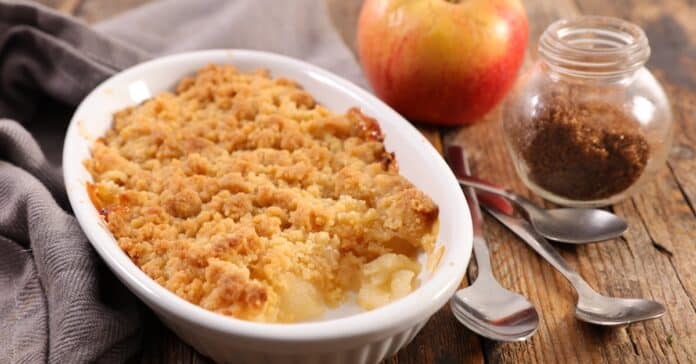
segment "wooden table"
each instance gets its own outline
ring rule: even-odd
[[[601,293],[619,296],[651,298],[667,304],[667,314],[660,319],[613,329],[601,328],[578,322],[574,317],[575,294],[563,277],[493,220],[487,219],[487,233],[491,247],[493,268],[502,285],[526,296],[537,306],[541,315],[541,328],[532,339],[523,343],[504,344],[481,339],[459,324],[445,306],[434,316],[412,343],[386,363],[589,363],[696,363],[696,6],[691,0],[673,0],[657,2],[648,0],[575,0],[543,1],[526,0],[525,4],[530,22],[530,39],[526,65],[536,57],[536,41],[543,30],[554,20],[579,14],[598,14],[620,17],[639,24],[647,33],[652,49],[652,56],[648,65],[663,83],[671,100],[676,124],[676,138],[667,165],[649,186],[633,198],[612,206],[612,211],[629,221],[630,229],[623,237],[614,241],[584,246],[558,246],[563,256]],[[458,129],[420,128],[440,150],[444,138],[467,146],[476,175],[502,183],[540,203],[541,199],[530,194],[517,177],[501,140],[500,111],[496,110],[485,117],[485,121],[472,126]],[[145,345],[139,361],[150,363],[197,362],[201,361],[151,314],[146,321]],[[40,0],[45,3],[91,22],[107,17],[150,0]],[[332,18],[348,44],[354,45],[355,21],[361,0],[327,0]]]

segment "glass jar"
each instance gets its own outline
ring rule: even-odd
[[[506,142],[518,173],[527,186],[545,199],[566,206],[599,206],[614,203],[632,194],[653,177],[665,163],[672,139],[672,116],[667,98],[660,84],[644,66],[650,55],[648,40],[640,27],[619,19],[606,17],[588,16],[570,20],[560,20],[549,26],[539,40],[539,61],[523,76],[504,104],[503,124]]]

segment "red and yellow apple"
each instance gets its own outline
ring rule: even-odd
[[[358,48],[361,63],[371,85],[378,96],[403,115],[411,120],[443,125],[458,125],[474,122],[500,102],[512,86],[523,60],[528,34],[528,24],[524,9],[518,0],[366,0],[361,11],[357,33]]]

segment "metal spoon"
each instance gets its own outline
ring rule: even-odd
[[[478,268],[478,274],[476,280],[471,286],[458,290],[450,300],[450,306],[455,317],[462,323],[477,334],[494,340],[505,341],[522,341],[533,335],[538,328],[539,318],[536,309],[527,299],[520,295],[503,288],[495,279],[492,273],[488,247],[483,235],[483,217],[473,188],[463,188],[466,197],[471,211],[474,235],[473,248]],[[468,172],[468,166],[465,158],[461,158],[463,163],[462,168]]]
[[[604,296],[594,291],[580,275],[574,271],[546,239],[536,232],[534,228],[525,220],[498,212],[492,209],[486,208],[489,213],[523,240],[548,262],[570,281],[577,292],[578,298],[575,315],[578,319],[587,322],[598,325],[611,326],[626,324],[661,317],[665,312],[665,308],[661,303],[646,299],[626,298],[617,298]]]
[[[458,180],[460,184],[505,197],[516,205],[521,208],[532,225],[540,234],[550,239],[561,242],[579,244],[611,239],[622,235],[628,227],[625,221],[612,213],[600,209],[578,208],[542,209],[529,200],[521,196],[500,188],[495,187],[469,175],[459,175]]]

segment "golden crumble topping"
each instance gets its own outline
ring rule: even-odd
[[[291,322],[319,317],[327,307],[335,307],[345,301],[349,292],[357,292],[357,302],[366,310],[383,305],[412,291],[421,268],[415,258],[421,250],[431,251],[435,241],[437,205],[400,175],[393,154],[386,152],[378,124],[355,108],[338,115],[317,104],[311,95],[290,79],[270,77],[266,71],[239,73],[234,67],[210,65],[180,82],[175,92],[164,92],[139,105],[115,113],[112,128],[92,146],[92,159],[84,162],[94,179],[88,186],[89,195],[123,250],[145,273],[172,292],[204,308],[243,319],[270,322]]]

